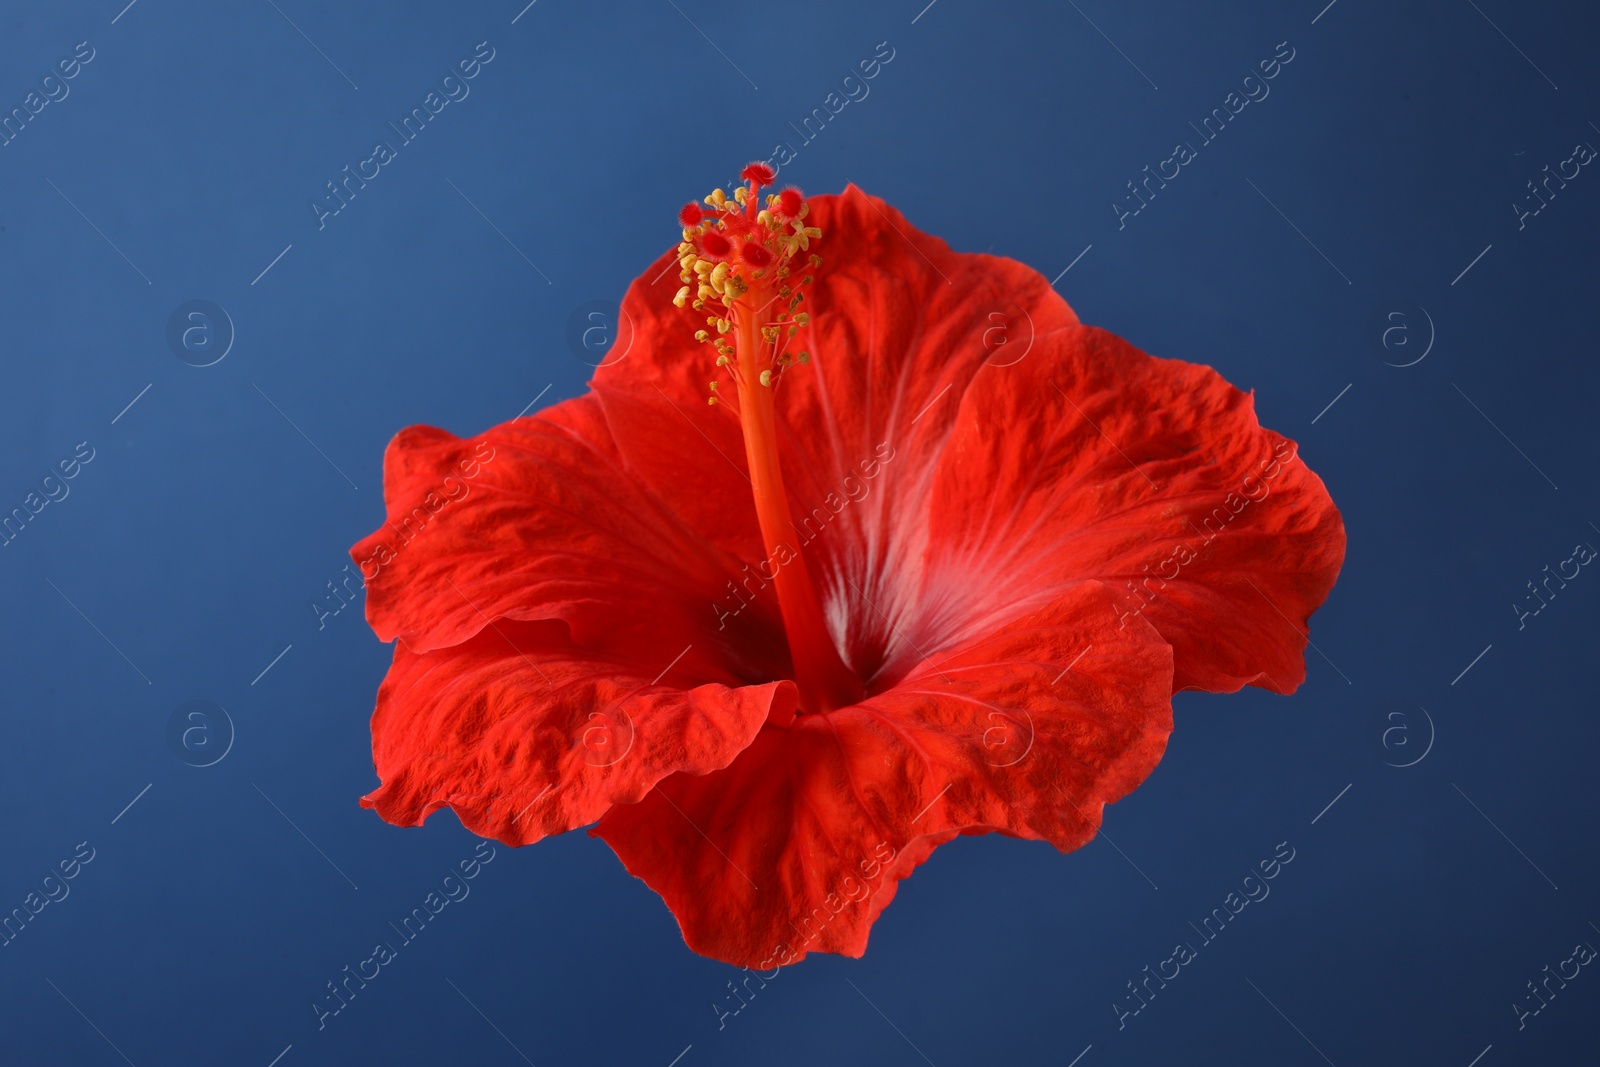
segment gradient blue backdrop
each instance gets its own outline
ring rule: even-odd
[[[1586,969],[1518,1029],[1528,983],[1600,936],[1595,693],[1599,578],[1585,570],[1520,629],[1513,605],[1585,540],[1597,545],[1594,305],[1600,177],[1584,166],[1535,216],[1526,184],[1600,138],[1592,7],[1490,0],[982,4],[967,0],[719,6],[691,0],[599,5],[556,0],[419,4],[99,0],[0,7],[0,112],[54,94],[0,149],[0,511],[62,491],[0,550],[5,728],[0,737],[0,914],[22,906],[64,859],[77,875],[0,950],[0,1062],[22,1064],[539,1064],[1153,1064],[1540,1064],[1594,1062],[1600,978]],[[476,846],[447,812],[419,830],[396,830],[355,804],[374,784],[366,719],[389,657],[353,606],[320,621],[313,607],[381,516],[380,455],[395,430],[421,421],[466,434],[581,391],[596,354],[570,338],[674,239],[673,210],[783,139],[800,148],[782,175],[817,193],[857,182],[957,248],[1010,255],[1051,277],[1082,317],[1158,354],[1206,362],[1255,395],[1262,423],[1295,438],[1345,514],[1350,552],[1338,588],[1313,621],[1308,681],[1294,697],[1180,695],[1168,756],[1140,791],[1107,811],[1105,836],[1073,855],[994,836],[951,843],[902,887],[861,961],[816,957],[785,971],[718,1029],[734,969],[690,954],[663,904],[582,832],[494,857],[457,901],[322,1030],[310,1005]],[[323,229],[308,204],[483,41],[495,58]],[[1120,1030],[1114,1004],[1282,841],[1296,858],[1197,960]],[[1295,57],[1136,217],[1111,207],[1283,42]],[[236,334],[225,359],[202,369],[175,356],[167,321],[191,299],[220,306]],[[809,145],[788,131],[883,41],[895,57]],[[225,708],[187,747],[168,739],[174,709],[197,699]],[[40,83],[82,41],[94,56],[67,82]],[[94,456],[65,483],[41,481],[83,442]]]

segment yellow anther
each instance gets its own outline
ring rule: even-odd
[[[685,306],[691,296],[689,286],[683,286],[675,296],[673,302],[677,307],[681,308]]]
[[[697,342],[706,342],[710,339],[707,330],[698,330],[694,335]]]
[[[772,372],[769,370],[763,370],[759,376],[760,384],[767,387],[771,387]]]

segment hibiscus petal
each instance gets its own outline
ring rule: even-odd
[[[1175,687],[1231,692],[1248,683],[1290,693],[1305,677],[1306,620],[1328,595],[1343,561],[1345,538],[1342,521],[1321,480],[1302,463],[1293,442],[1258,425],[1251,397],[1230,385],[1209,367],[1150,357],[1106,331],[1077,325],[1042,339],[1026,362],[983,371],[962,397],[927,505],[929,546],[913,635],[920,643],[965,639],[1087,576],[1103,579],[1118,588],[1117,620],[1143,616],[1175,647]]]
[[[741,579],[740,563],[688,526],[632,473],[616,450],[598,401],[587,395],[464,440],[432,427],[408,427],[391,442],[384,461],[388,523],[351,549],[368,584],[366,616],[381,640],[401,639],[416,654],[466,641],[496,619],[565,621],[575,641],[589,648],[627,650],[634,668],[654,674],[686,643],[721,647],[740,676],[765,681],[784,674],[788,660],[770,595],[722,626],[714,603],[731,599],[727,583]]]
[[[1145,622],[1116,626],[1112,591],[1100,583],[1086,582],[981,640],[923,662],[895,687],[847,709],[796,718],[788,728],[769,726],[726,769],[701,776],[672,775],[636,804],[615,806],[590,833],[605,839],[633,873],[666,899],[691,949],[737,965],[763,969],[793,962],[814,950],[861,956],[872,924],[904,878],[938,846],[960,833],[1002,832],[1074,850],[1094,837],[1104,805],[1130,792],[1158,763],[1171,730],[1171,648]]]
[[[368,583],[368,618],[381,638],[400,640],[373,717],[374,762],[383,786],[362,802],[394,824],[415,825],[446,804],[474,831],[517,845],[595,821],[613,802],[638,800],[659,778],[674,772],[702,773],[725,766],[767,720],[791,717],[798,701],[789,666],[776,609],[762,583],[737,587],[748,605],[731,616],[724,604],[740,604],[727,587],[741,578],[737,562],[690,529],[626,468],[613,446],[597,400],[585,396],[464,440],[430,427],[411,427],[395,437],[384,459],[388,524],[351,550]]]
[[[753,503],[741,426],[729,407],[708,405],[709,383],[717,375],[714,351],[694,340],[694,334],[706,326],[704,314],[675,307],[677,253],[670,250],[629,286],[619,311],[625,327],[589,384],[603,407],[620,460],[688,525],[718,547],[753,563],[765,558]]]
[[[613,804],[637,801],[662,778],[674,772],[700,774],[722,768],[748,746],[766,720],[791,717],[799,696],[792,681],[742,686],[710,658],[691,647],[650,674],[641,673],[634,662],[574,647],[561,623],[529,623],[500,620],[459,645],[420,653],[398,644],[372,719],[374,761],[383,785],[361,801],[395,825],[420,825],[431,811],[449,805],[470,831],[518,846],[595,821]]]

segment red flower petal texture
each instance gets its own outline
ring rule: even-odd
[[[1065,852],[1088,843],[1098,828],[1102,806],[1130,792],[1160,760],[1170,732],[1171,648],[1145,623],[1118,628],[1111,592],[1099,582],[1082,582],[1047,606],[1015,619],[984,638],[929,658],[890,688],[833,713],[799,716],[788,729],[767,728],[727,769],[705,775],[675,774],[639,803],[619,805],[594,830],[673,908],[690,948],[735,964],[762,969],[793,962],[813,950],[861,956],[871,924],[894,896],[897,886],[934,848],[961,833],[999,832],[1050,842]]]
[[[374,760],[383,786],[362,802],[402,826],[449,805],[471,830],[517,845],[588,823],[668,904],[696,952],[763,970],[821,951],[858,955],[900,880],[955,834],[997,831],[1073,849],[1093,838],[1105,805],[1136,787],[1159,761],[1171,729],[1170,695],[1179,688],[1293,690],[1305,677],[1306,620],[1330,591],[1344,556],[1344,527],[1325,489],[1288,440],[1258,426],[1251,399],[1204,366],[1152,358],[1078,318],[1036,271],[1003,257],[957,253],[855,187],[807,200],[789,242],[816,226],[826,261],[807,290],[796,341],[811,359],[783,369],[770,394],[797,555],[812,579],[826,632],[858,695],[841,706],[807,703],[757,516],[740,416],[705,401],[712,360],[693,338],[705,314],[673,303],[665,275],[682,253],[671,251],[633,283],[623,303],[628,346],[604,361],[589,394],[465,440],[425,427],[401,432],[385,457],[389,523],[352,550],[368,581],[368,617],[380,637],[400,641],[373,718]]]
[[[362,801],[393,823],[415,826],[438,807],[450,805],[471,830],[517,845],[595,821],[612,803],[638,800],[659,778],[678,770],[702,772],[726,766],[768,719],[792,716],[797,697],[782,655],[739,661],[738,650],[723,648],[705,597],[738,574],[737,561],[699,538],[656,496],[633,480],[611,448],[598,401],[586,396],[492,430],[468,443],[427,427],[408,428],[391,443],[384,469],[390,521],[351,550],[368,582],[367,617],[380,638],[399,640],[373,719],[374,759],[384,786]]]

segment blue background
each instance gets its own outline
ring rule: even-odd
[[[95,56],[0,154],[0,509],[16,508],[81,441],[95,456],[0,554],[5,731],[0,736],[0,913],[16,907],[83,841],[95,857],[0,953],[0,1062],[35,1064],[363,1063],[896,1064],[1526,1064],[1594,1062],[1600,977],[1587,968],[1521,1029],[1511,1005],[1583,940],[1600,945],[1595,647],[1600,580],[1585,570],[1520,629],[1513,603],[1584,540],[1597,544],[1594,303],[1600,179],[1590,166],[1518,228],[1526,182],[1600,138],[1594,9],[1490,0],[983,5],[967,0],[725,7],[687,0],[604,5],[555,0],[424,4],[105,1],[0,8],[0,111],[16,107],[80,40]],[[321,1031],[310,1005],[476,846],[449,814],[400,831],[355,804],[374,785],[366,717],[389,658],[354,605],[320,621],[312,608],[380,517],[382,447],[401,426],[424,421],[465,435],[580,391],[598,354],[570,341],[588,308],[614,308],[628,282],[675,238],[674,210],[771,148],[883,40],[895,56],[781,175],[819,193],[856,181],[959,249],[1004,253],[1040,269],[1081,314],[1155,353],[1209,363],[1255,395],[1263,423],[1296,439],[1345,514],[1350,550],[1338,587],[1313,621],[1308,681],[1295,696],[1180,694],[1169,753],[1145,786],[1107,812],[1104,836],[1073,855],[997,836],[953,842],[903,885],[861,961],[818,956],[785,971],[718,1029],[735,969],[690,954],[663,904],[582,832],[496,855],[457,901]],[[484,40],[495,56],[454,102],[321,229],[307,204]],[[1195,160],[1121,229],[1112,204],[1286,40],[1295,57]],[[1162,959],[1282,841],[1295,853],[1271,886],[1136,1016],[1125,984]],[[221,306],[237,335],[221,362],[195,368],[168,346],[168,317],[196,298]],[[191,699],[221,706],[187,748],[169,743],[168,720]]]

